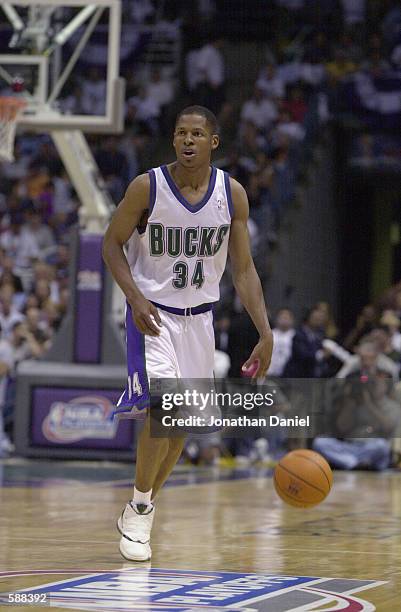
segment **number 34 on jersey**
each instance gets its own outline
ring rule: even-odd
[[[150,256],[159,257],[165,254],[175,258],[182,256],[186,258],[201,257],[213,257],[219,250],[230,227],[227,223],[218,227],[189,227],[185,228],[179,227],[166,227],[160,223],[149,223],[149,244]],[[172,280],[173,286],[177,289],[183,289],[188,286],[189,274],[188,262],[182,260],[175,262],[173,269],[174,276]],[[197,259],[190,280],[191,285],[199,289],[203,286],[205,279],[202,259]]]

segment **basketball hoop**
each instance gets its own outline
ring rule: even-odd
[[[5,161],[14,161],[14,157],[13,153],[14,149],[14,142],[17,122],[20,115],[26,105],[26,101],[20,98],[8,97],[0,97],[0,160]]]

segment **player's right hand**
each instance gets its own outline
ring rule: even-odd
[[[146,335],[155,336],[160,336],[160,328],[162,324],[160,316],[156,306],[144,297],[140,297],[130,303],[134,323],[140,332]]]

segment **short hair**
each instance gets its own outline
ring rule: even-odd
[[[193,105],[185,108],[179,112],[176,118],[175,124],[176,126],[179,120],[182,116],[192,114],[200,116],[205,118],[211,130],[211,134],[218,134],[219,130],[218,122],[216,117],[212,111],[205,107],[200,105]]]

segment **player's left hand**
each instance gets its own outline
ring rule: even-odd
[[[257,367],[252,375],[252,378],[259,378],[265,376],[270,364],[273,346],[273,336],[271,332],[267,335],[262,337],[256,345],[247,361],[242,365],[242,370],[245,371],[255,368],[255,364],[257,363]]]

